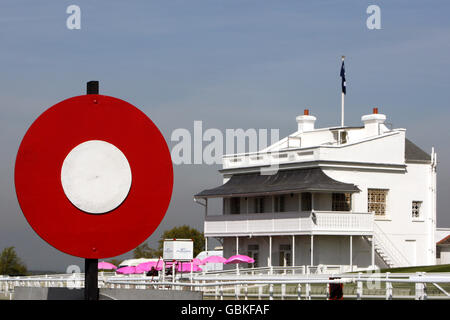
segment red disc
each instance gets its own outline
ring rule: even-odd
[[[18,151],[15,167],[15,187],[20,206],[28,222],[41,238],[57,249],[68,254],[84,258],[105,258],[120,255],[133,249],[148,238],[162,221],[170,202],[173,184],[173,171],[170,153],[164,138],[153,122],[142,112],[131,104],[116,98],[100,95],[85,95],[67,99],[46,110],[31,126],[24,137]],[[128,161],[132,176],[131,186],[125,200],[113,210],[103,214],[91,214],[79,209],[69,200],[64,191],[61,180],[62,165],[71,150],[89,140],[98,140],[108,142],[122,151]]]

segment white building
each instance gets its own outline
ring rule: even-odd
[[[436,264],[436,153],[432,150],[429,155],[406,138],[406,129],[389,129],[385,124],[386,117],[375,108],[373,113],[362,117],[363,127],[314,128],[316,119],[306,109],[304,115],[296,117],[299,130],[259,152],[227,155],[223,156],[223,185],[202,191],[194,196],[197,202],[205,204],[204,234],[206,238],[222,238],[225,258],[238,253],[253,256],[257,266],[310,265],[347,265],[353,268],[389,267]],[[223,199],[222,212],[208,212],[208,201],[214,198]]]
[[[436,263],[439,264],[450,264],[450,228],[437,228],[436,231],[436,247],[437,245],[436,252]]]

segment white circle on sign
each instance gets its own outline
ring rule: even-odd
[[[131,171],[128,161],[122,151],[112,144],[101,140],[89,140],[78,145],[69,152],[64,161],[61,170],[61,182],[65,194],[72,204],[82,211],[93,214],[102,214],[113,210],[119,206],[126,198],[131,187],[132,178]]]

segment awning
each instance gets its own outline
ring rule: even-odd
[[[193,197],[198,198],[221,197],[246,196],[289,193],[298,192],[330,192],[353,193],[361,191],[353,184],[345,183],[337,181],[331,178],[324,173],[320,167],[313,168],[278,171],[275,175],[261,175],[260,173],[240,174],[235,174],[224,184],[216,188],[204,190]]]

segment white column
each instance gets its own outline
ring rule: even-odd
[[[372,234],[371,249],[371,261],[372,269],[374,269],[375,265],[375,248],[374,250],[375,244],[374,245],[375,240],[373,235]]]
[[[311,248],[310,249],[311,261],[310,265],[313,266],[314,262],[313,255],[314,257],[313,253],[314,255],[314,235],[311,235],[311,245],[310,243]]]
[[[292,260],[292,265],[294,268],[295,264],[295,235],[292,235],[292,254],[291,252]]]
[[[344,95],[345,97],[344,93],[341,93],[341,127],[344,127]]]
[[[206,254],[208,257],[208,239],[209,238],[205,237],[205,248]]]
[[[240,237],[236,236],[236,255],[240,254],[239,253],[239,238]],[[239,272],[239,263],[236,263],[236,270],[238,274]]]
[[[272,236],[269,236],[269,267],[272,267]]]
[[[350,270],[353,271],[352,255],[353,248],[352,247],[352,236],[350,236],[350,262],[349,260],[350,264]]]

